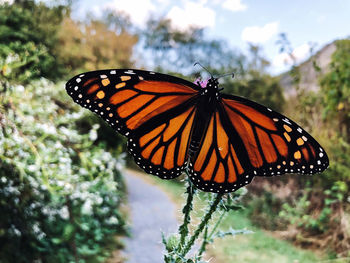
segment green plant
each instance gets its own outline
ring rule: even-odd
[[[88,121],[83,130],[79,125],[86,114],[82,109],[66,107],[65,100],[69,100],[61,86],[55,86],[48,81],[42,80],[26,86],[12,85],[0,94],[1,107],[0,112],[0,205],[0,242],[2,246],[0,253],[1,262],[103,262],[109,255],[109,247],[115,243],[115,234],[125,234],[127,231],[124,219],[119,210],[124,191],[120,170],[123,166],[123,155],[119,146],[112,152],[106,152],[104,144],[98,137],[99,125],[88,126]]]
[[[239,191],[229,194],[208,194],[204,198],[209,201],[209,205],[205,211],[200,222],[192,234],[189,228],[191,221],[191,212],[193,209],[193,200],[195,196],[200,195],[188,179],[186,192],[187,198],[186,203],[182,210],[184,217],[183,222],[179,228],[178,233],[171,235],[166,239],[163,234],[163,243],[166,249],[166,253],[163,260],[167,263],[196,263],[203,262],[202,258],[207,249],[207,245],[213,242],[217,238],[222,238],[226,236],[232,236],[251,233],[251,231],[245,230],[235,230],[231,229],[227,231],[223,231],[217,230],[220,224],[229,211],[235,211],[243,208],[236,203],[240,200],[244,193],[244,189],[240,189]],[[194,252],[194,256],[189,258],[187,255],[197,240],[202,235],[202,240],[198,249]],[[219,215],[215,223],[211,226],[210,222],[216,211]]]
[[[341,135],[350,143],[349,133],[350,135],[350,90],[350,39],[345,39],[343,40],[339,40],[335,42],[336,46],[336,51],[332,55],[332,59],[329,72],[320,78],[320,85],[324,94],[325,116],[337,119],[338,128]]]
[[[12,4],[0,4],[0,75],[3,80],[19,83],[27,83],[31,80],[43,77],[53,80],[57,80],[65,73],[65,69],[61,63],[58,50],[56,49],[58,45],[57,33],[64,15],[70,11],[68,5],[55,5],[50,7],[43,3],[37,3],[31,0],[29,1],[16,1]]]

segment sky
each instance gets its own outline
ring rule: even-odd
[[[192,0],[188,1],[180,0],[90,0],[80,0],[75,6],[73,16],[82,17],[88,12],[101,16],[106,8],[127,13],[130,17],[132,22],[143,28],[146,20],[151,16],[169,18],[178,29],[185,29],[191,25],[205,27],[207,35],[211,38],[226,40],[232,48],[237,48],[244,52],[248,50],[248,43],[258,44],[263,47],[263,54],[271,63],[270,72],[276,74],[285,71],[291,63],[288,59],[288,55],[279,52],[279,47],[276,43],[280,33],[286,33],[293,48],[293,54],[300,63],[310,55],[311,46],[317,50],[336,39],[350,37],[350,0],[279,0],[267,0],[263,1],[253,0]]]

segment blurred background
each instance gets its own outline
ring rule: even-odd
[[[345,0],[313,1],[194,0],[188,1],[156,0],[45,1],[1,0],[0,5],[0,257],[0,262],[104,262],[114,250],[122,246],[119,236],[127,235],[127,213],[120,205],[128,206],[122,168],[132,163],[126,153],[125,140],[91,113],[76,106],[66,94],[63,84],[74,75],[85,71],[110,68],[138,68],[172,74],[193,81],[200,76],[206,78],[207,73],[192,64],[199,61],[215,75],[234,71],[235,79],[226,78],[220,80],[225,92],[242,96],[261,103],[290,117],[314,136],[327,151],[330,158],[330,167],[326,172],[312,177],[295,175],[278,178],[255,178],[243,200],[245,210],[231,216],[224,225],[228,227],[253,229],[256,235],[223,239],[213,245],[209,252],[212,262],[350,262],[350,37],[350,2]],[[164,189],[175,195],[184,190],[182,181],[172,180]]]

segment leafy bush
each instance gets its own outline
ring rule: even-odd
[[[330,64],[330,70],[320,78],[320,82],[321,88],[324,93],[324,97],[325,113],[328,117],[336,119],[339,133],[349,142],[350,142],[350,93],[350,39],[343,39],[335,42],[337,50],[332,55],[332,60]]]
[[[63,96],[64,90],[63,86],[54,86],[45,79],[27,86],[13,86],[1,93],[0,124],[0,240],[2,246],[0,253],[1,262],[33,262],[37,260],[41,262],[102,262],[109,254],[105,247],[113,245],[114,235],[126,233],[125,223],[118,209],[123,198],[123,185],[119,171],[123,165],[123,156],[118,149],[110,153],[105,151],[104,143],[98,140],[98,125],[92,126],[83,135],[78,124],[85,116],[85,110],[65,106],[69,96]]]
[[[27,1],[17,1],[13,4],[0,4],[0,76],[5,80],[20,83],[28,82],[33,79],[44,77],[53,80],[57,80],[65,73],[65,69],[60,61],[59,53],[57,49],[58,40],[57,35],[63,17],[68,11],[70,7],[63,5],[57,5],[49,7],[44,3],[36,3],[32,0]]]

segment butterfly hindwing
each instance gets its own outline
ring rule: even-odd
[[[207,125],[204,131],[203,138],[197,152],[191,160],[189,169],[191,181],[201,190],[220,193],[231,192],[251,182],[254,174],[245,173],[244,168],[243,170],[245,160],[238,159],[236,148],[237,144],[234,143],[225,129],[223,120],[218,110],[211,114]]]
[[[133,156],[137,164],[148,173],[153,174],[164,179],[171,179],[180,175],[186,167],[188,159],[188,150],[193,129],[196,110],[193,104],[187,103],[182,105],[156,117],[156,119],[147,122],[134,132],[128,141],[128,147],[130,152]]]

